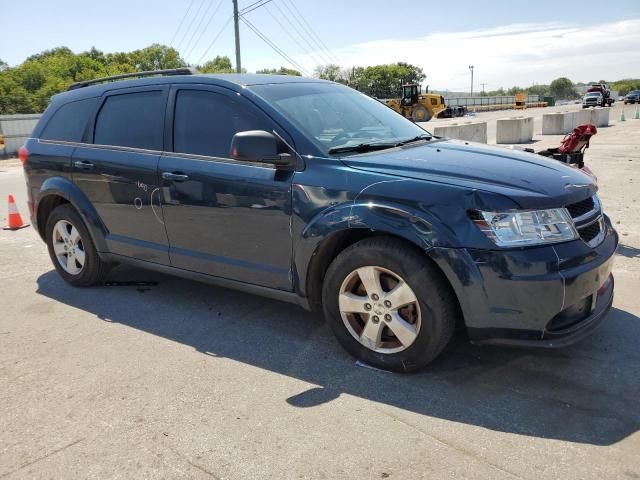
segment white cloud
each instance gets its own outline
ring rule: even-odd
[[[528,86],[534,83],[547,83],[560,76],[567,76],[574,81],[613,80],[628,77],[640,77],[640,18],[630,20],[592,25],[586,27],[561,23],[518,24],[502,26],[492,29],[461,32],[440,32],[413,39],[392,39],[364,42],[344,47],[333,51],[345,66],[364,66],[402,61],[421,66],[427,75],[426,83],[435,89],[465,90],[469,88],[470,75],[467,65],[475,65],[475,89],[479,91],[481,82],[486,83],[489,90],[513,85]],[[311,72],[316,64],[309,56],[301,55],[293,58]]]

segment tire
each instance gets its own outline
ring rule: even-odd
[[[415,122],[428,122],[431,118],[430,112],[422,105],[414,105],[412,113],[412,120]]]
[[[400,372],[414,371],[423,368],[439,355],[453,336],[459,314],[457,301],[446,279],[427,257],[404,242],[389,237],[377,237],[363,240],[347,248],[334,259],[327,271],[323,285],[323,307],[325,316],[339,342],[350,354],[368,364],[383,369]],[[360,275],[366,278],[372,270],[380,274],[378,286],[382,285],[381,293],[377,298],[366,289]],[[385,298],[393,301],[400,300],[406,306],[396,310],[391,303],[386,303]],[[390,295],[394,287],[396,295],[401,289],[404,296]],[[410,294],[414,294],[415,301],[409,304]],[[361,313],[346,313],[352,308]],[[370,333],[375,330],[375,335],[365,335],[365,329]],[[399,337],[395,335],[394,329],[402,333]],[[372,342],[369,338],[379,339],[379,343]],[[393,283],[399,279],[404,283]]]
[[[50,257],[58,273],[64,281],[76,287],[86,287],[101,283],[104,279],[109,270],[110,265],[102,261],[98,255],[89,233],[82,219],[75,209],[69,204],[63,204],[55,209],[49,216],[46,223],[46,241]],[[69,260],[70,251],[73,259]],[[64,231],[68,234],[65,238]]]

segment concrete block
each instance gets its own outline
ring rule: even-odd
[[[568,125],[572,118],[567,116],[567,112],[555,112],[553,113],[543,114],[542,119],[542,135],[557,135],[566,134],[570,129]]]
[[[587,124],[592,123],[592,108],[588,108],[586,109],[582,109],[575,112],[575,116],[573,128],[579,125]]]
[[[497,119],[496,134],[496,143],[501,144],[526,143],[533,139],[534,129],[534,121],[533,117],[510,117],[510,118]]]
[[[591,109],[590,110],[591,117],[589,122],[597,127],[609,126],[610,110],[608,107],[602,108],[604,107],[596,107]]]
[[[543,114],[542,134],[545,135],[563,135],[569,133],[578,125],[590,122],[590,112],[586,110],[579,110],[577,111],[571,111],[559,112],[548,114]]]
[[[487,126],[486,122],[466,122],[462,124],[454,123],[444,126],[438,126],[433,128],[433,132],[436,136],[440,136],[449,138],[469,141],[487,144]]]

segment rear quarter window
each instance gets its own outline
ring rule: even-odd
[[[97,117],[95,126],[94,143],[104,145],[122,146],[152,150],[163,150],[163,132],[165,105],[165,97],[162,91],[145,91],[126,94],[120,94],[109,96],[105,101]]]
[[[55,112],[46,125],[40,136],[41,139],[74,142],[80,142],[82,139],[91,115],[97,103],[98,99],[97,97],[67,103],[63,105]]]

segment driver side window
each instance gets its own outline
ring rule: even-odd
[[[249,130],[272,130],[267,119],[239,103],[222,94],[201,90],[178,90],[176,97],[174,116],[173,143],[173,152],[224,158],[230,158],[230,147],[232,138],[236,133]]]

